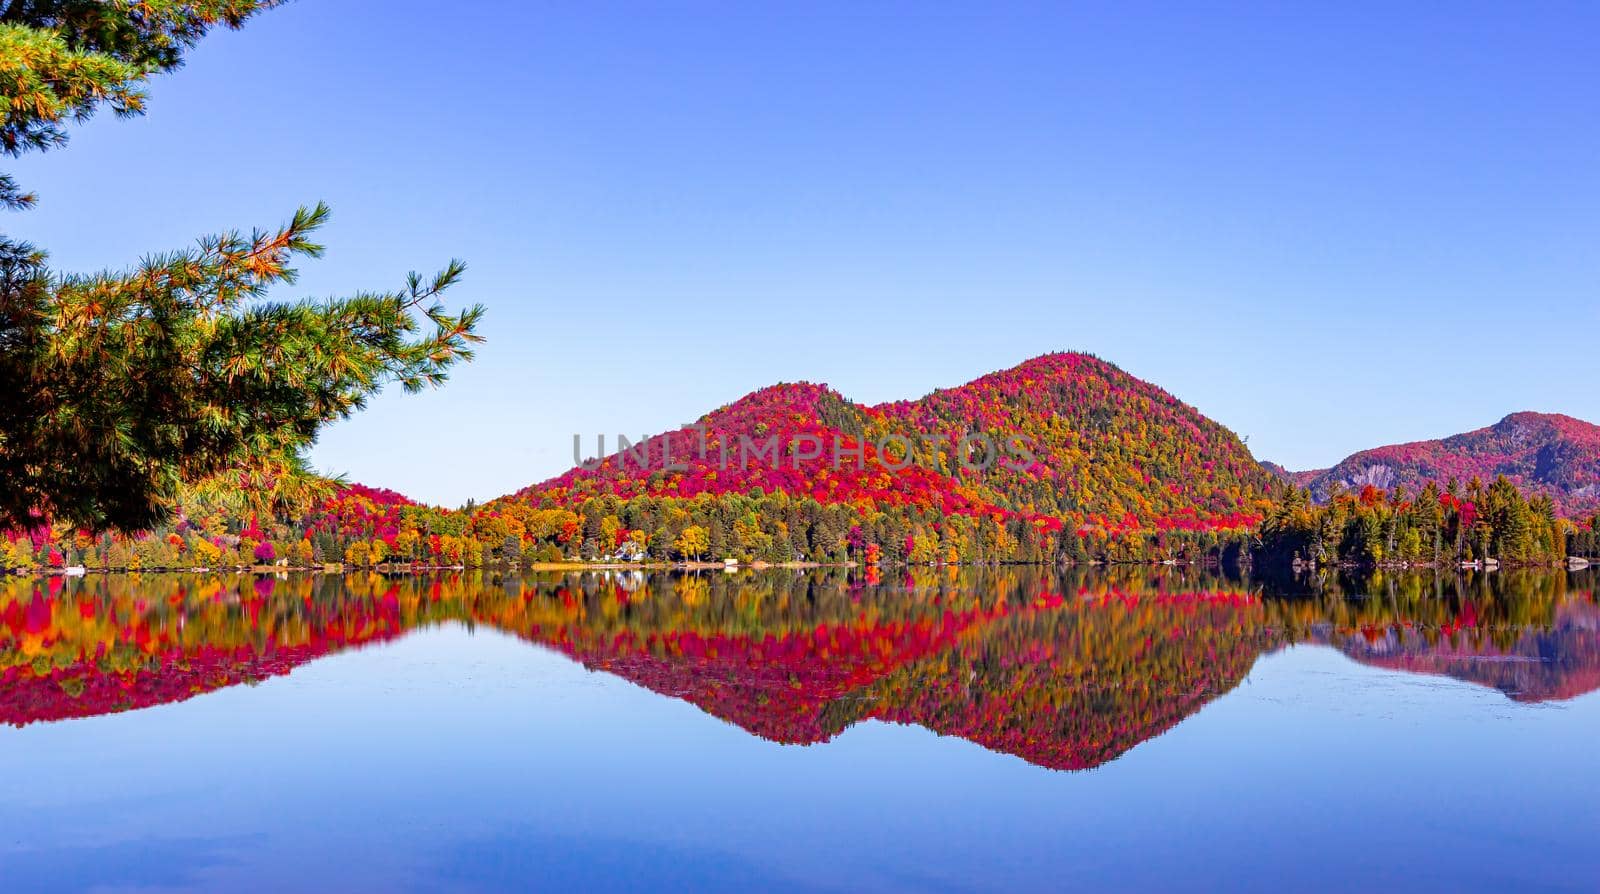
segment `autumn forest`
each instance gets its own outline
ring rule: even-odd
[[[112,570],[279,567],[466,567],[577,563],[857,564],[862,565],[1165,563],[1290,566],[1550,565],[1596,554],[1595,516],[1582,488],[1520,487],[1489,461],[1464,466],[1493,476],[1429,480],[1418,486],[1308,486],[1254,459],[1238,437],[1163,391],[1089,354],[1053,354],[914,401],[863,407],[818,384],[774,385],[710,413],[688,426],[579,464],[562,476],[486,503],[451,509],[422,505],[392,491],[354,484],[294,495],[294,475],[239,482],[255,499],[219,498],[216,487],[189,492],[169,524],[138,532],[96,531],[45,522],[6,534],[0,566],[13,571],[80,568]],[[969,454],[980,444],[1025,444],[1027,461],[980,462]],[[767,452],[741,456],[752,442]]]

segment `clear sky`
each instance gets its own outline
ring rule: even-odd
[[[147,117],[78,127],[67,149],[8,164],[41,207],[7,219],[7,231],[41,244],[63,269],[115,268],[221,228],[277,225],[301,203],[330,202],[327,258],[307,264],[290,298],[395,286],[408,269],[431,271],[458,255],[470,265],[456,298],[489,305],[480,359],[435,394],[383,394],[364,414],[330,428],[313,453],[319,466],[440,503],[489,498],[566,470],[573,434],[661,432],[773,381],[819,380],[862,402],[913,397],[1055,349],[1090,350],[1164,387],[1246,437],[1257,456],[1297,468],[1325,466],[1360,448],[1463,431],[1526,408],[1600,420],[1600,106],[1600,8],[1592,4],[1191,4],[780,4],[299,1],[204,42],[183,71],[156,81]]]

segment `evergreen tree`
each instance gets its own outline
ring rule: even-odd
[[[0,379],[8,387],[0,415],[0,528],[24,528],[44,518],[90,529],[144,530],[165,521],[182,488],[233,470],[289,464],[330,421],[350,415],[388,383],[413,391],[443,382],[451,365],[471,358],[481,306],[450,315],[438,298],[464,271],[457,261],[429,280],[413,274],[402,289],[318,302],[268,301],[271,287],[294,282],[294,261],[323,251],[311,238],[329,214],[321,204],[296,212],[282,228],[245,234],[229,233],[202,239],[194,249],[152,257],[130,271],[81,276],[52,272],[43,251],[0,236]],[[181,64],[183,53],[214,26],[236,27],[273,2],[139,0],[16,0],[0,8],[0,149],[11,155],[57,148],[67,140],[66,124],[84,120],[102,106],[124,116],[144,110],[144,80]],[[11,177],[0,174],[0,205],[20,209],[35,201]]]

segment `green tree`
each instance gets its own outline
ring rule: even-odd
[[[465,270],[457,260],[431,279],[412,274],[401,289],[319,301],[268,301],[270,288],[294,283],[294,259],[321,255],[322,247],[310,238],[329,216],[321,204],[298,212],[280,229],[207,237],[190,250],[152,257],[132,270],[85,275],[58,274],[35,247],[0,235],[0,381],[7,383],[0,421],[0,528],[24,527],[45,518],[91,529],[143,530],[167,520],[184,489],[222,474],[293,465],[325,424],[353,413],[385,385],[398,384],[409,393],[444,382],[449,366],[471,358],[482,307],[447,313],[439,297]],[[67,140],[66,127],[104,106],[123,116],[144,109],[143,81],[180,65],[183,53],[215,25],[235,27],[274,2],[222,0],[211,2],[16,0],[0,10],[0,147],[10,155],[59,147]],[[19,209],[35,202],[12,178],[0,174],[0,205]]]

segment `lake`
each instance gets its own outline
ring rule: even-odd
[[[148,575],[0,581],[0,879],[4,891],[895,891],[1214,890],[1593,891],[1600,880],[1600,615],[1593,573],[1254,580],[1170,567],[1058,573],[1024,569],[815,570],[319,576]]]

